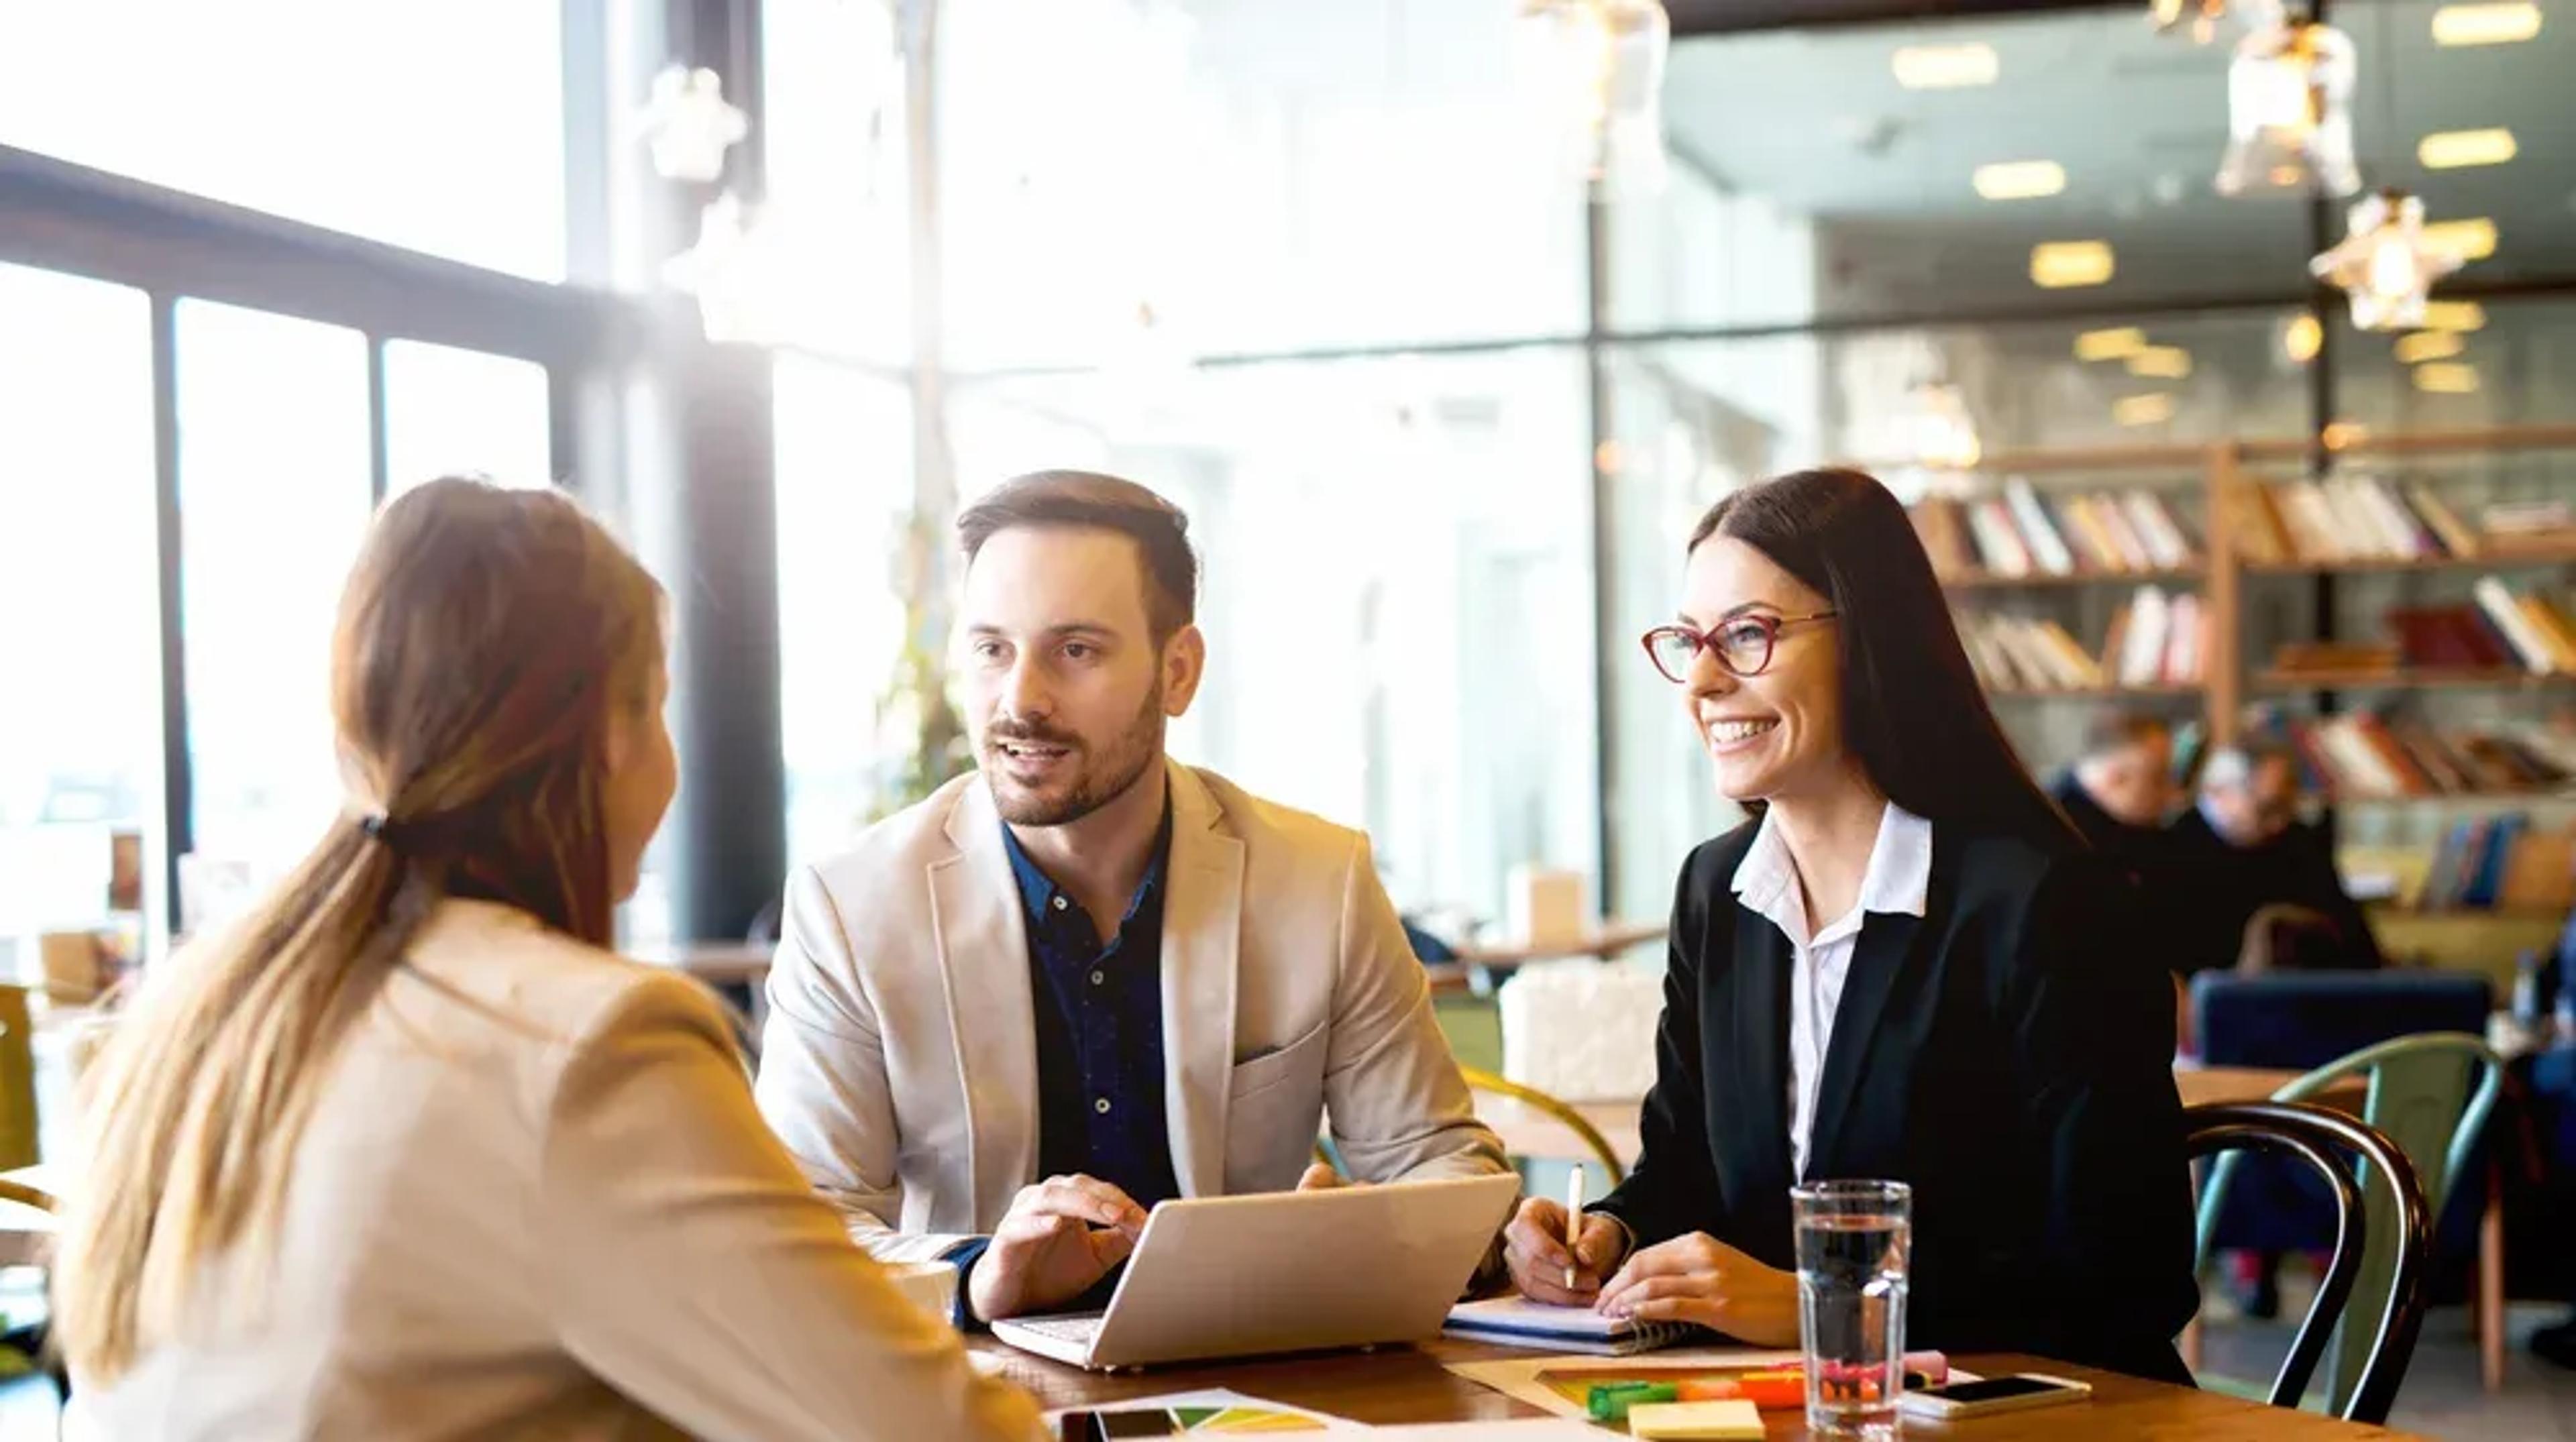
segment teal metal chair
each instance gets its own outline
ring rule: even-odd
[[[2304,1102],[2348,1077],[2365,1076],[2367,1088],[2362,1120],[2395,1144],[2412,1163],[2431,1215],[2438,1219],[2451,1188],[2477,1142],[2501,1086],[2502,1063],[2480,1038],[2464,1033],[2426,1033],[2395,1038],[2361,1049],[2308,1073],[2273,1093],[2274,1102]],[[2406,1301],[2397,1295],[2401,1220],[2384,1178],[2375,1186],[2365,1164],[2355,1171],[2370,1202],[2361,1270],[2330,1355],[2324,1409],[2335,1416],[2348,1416],[2365,1364],[2386,1315]],[[2207,1266],[2213,1235],[2238,1155],[2231,1153],[2213,1163],[2198,1204],[2198,1264]]]

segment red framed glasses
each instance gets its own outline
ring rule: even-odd
[[[1681,623],[1651,629],[1641,637],[1641,644],[1660,673],[1675,684],[1684,683],[1699,652],[1709,650],[1723,669],[1738,677],[1752,677],[1766,670],[1772,659],[1780,632],[1792,627],[1832,619],[1839,614],[1831,610],[1784,618],[1766,613],[1750,613],[1729,619],[1708,633]]]

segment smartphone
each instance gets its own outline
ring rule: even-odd
[[[1904,1411],[1928,1419],[1957,1419],[2080,1401],[2089,1397],[2092,1389],[2084,1382],[2038,1374],[2018,1374],[1960,1382],[1903,1393],[1900,1405]]]
[[[1058,1442],[1121,1442],[1125,1439],[1169,1437],[1187,1430],[1176,1415],[1167,1409],[1129,1409],[1117,1411],[1068,1411],[1058,1418]]]

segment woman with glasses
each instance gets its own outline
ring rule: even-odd
[[[1674,684],[1722,794],[1759,811],[1758,819],[1697,848],[1682,867],[1672,919],[1656,1084],[1643,1109],[1641,1160],[1625,1184],[1587,1211],[1569,1257],[1565,1212],[1545,1199],[1526,1202],[1507,1235],[1514,1278],[1529,1297],[1646,1320],[1700,1323],[1757,1346],[1796,1346],[1800,1335],[1790,1189],[1804,1181],[1877,1178],[1913,1188],[1909,1345],[1959,1351],[2014,1351],[2188,1382],[2170,1340],[2196,1311],[2192,1221],[2179,1101],[2170,1071],[2174,1018],[2165,974],[2134,945],[2138,914],[2127,884],[2091,854],[2024,769],[1982,698],[1931,567],[1899,502],[1870,476],[1831,469],[1793,474],[1727,496],[1708,511],[1690,537],[1679,617],[1643,637],[1650,661]]]

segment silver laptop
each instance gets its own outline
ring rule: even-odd
[[[1435,1336],[1510,1213],[1519,1192],[1519,1178],[1507,1175],[1168,1201],[1155,1207],[1105,1312],[1003,1320],[992,1324],[993,1335],[1016,1348],[1097,1371],[1167,1362],[1413,1341]]]

